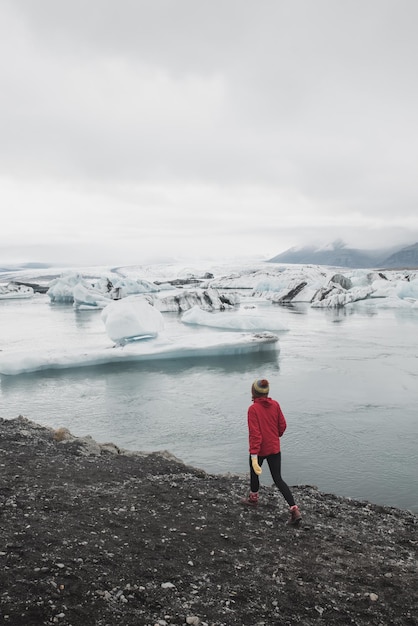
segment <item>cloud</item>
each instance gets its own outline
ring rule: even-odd
[[[414,0],[332,1],[231,0],[226,3],[185,1],[99,0],[64,2],[50,0],[2,2],[0,25],[0,85],[4,96],[0,103],[0,175],[3,181],[0,198],[10,217],[0,239],[3,247],[35,235],[40,246],[53,240],[78,244],[86,251],[111,249],[126,254],[125,242],[142,236],[145,249],[181,246],[183,252],[200,253],[216,245],[237,253],[276,254],[288,246],[336,236],[355,244],[379,245],[397,238],[409,243],[418,237],[416,162],[418,155],[416,59],[418,46],[415,30],[418,8]]]

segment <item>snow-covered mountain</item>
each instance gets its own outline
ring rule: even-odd
[[[399,247],[377,250],[364,250],[347,247],[343,242],[339,240],[327,246],[321,247],[308,246],[299,248],[293,247],[270,259],[271,263],[324,265],[337,267],[356,268],[418,268],[418,243],[405,247]]]
[[[386,259],[385,263],[385,267],[390,268],[418,268],[418,242],[412,245],[404,248],[394,253]]]

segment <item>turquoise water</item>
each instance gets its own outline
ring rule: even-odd
[[[39,423],[55,427],[66,426],[76,435],[89,434],[99,441],[112,441],[125,448],[150,451],[166,449],[186,462],[214,473],[247,472],[247,436],[246,415],[253,378],[262,376],[270,379],[272,396],[280,402],[289,425],[282,441],[284,477],[289,484],[313,484],[323,491],[418,511],[418,311],[371,309],[332,311],[315,310],[303,305],[286,308],[259,303],[265,314],[278,317],[289,330],[279,333],[280,352],[232,357],[211,357],[139,364],[113,365],[0,377],[0,417],[11,418],[21,414]],[[77,346],[94,347],[107,340],[99,311],[76,311],[70,306],[52,306],[46,296],[38,296],[32,300],[0,302],[0,350],[43,350],[52,346],[58,350]],[[181,324],[178,315],[164,314],[167,331],[190,333],[213,331]],[[267,485],[271,482],[266,470],[262,477]]]

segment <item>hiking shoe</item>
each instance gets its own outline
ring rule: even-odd
[[[250,492],[249,496],[247,498],[243,498],[240,502],[244,505],[255,507],[258,505],[258,493],[256,493]]]
[[[293,505],[295,506],[290,507],[290,517],[288,523],[288,524],[292,525],[296,525],[300,523],[302,518],[302,516],[299,509],[297,505]]]

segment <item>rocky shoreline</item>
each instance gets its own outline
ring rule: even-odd
[[[295,529],[286,525],[287,509],[274,487],[263,487],[260,507],[248,510],[240,505],[240,498],[247,493],[248,479],[244,476],[218,476],[187,466],[167,453],[134,453],[121,450],[112,444],[101,445],[90,438],[74,438],[68,431],[47,429],[20,416],[15,419],[0,419],[0,623],[21,626],[60,624],[64,626],[179,626],[183,624],[222,626],[246,625],[253,626],[333,624],[338,625],[418,625],[417,570],[418,516],[410,512],[325,494],[310,486],[292,487],[304,515],[302,526]]]

